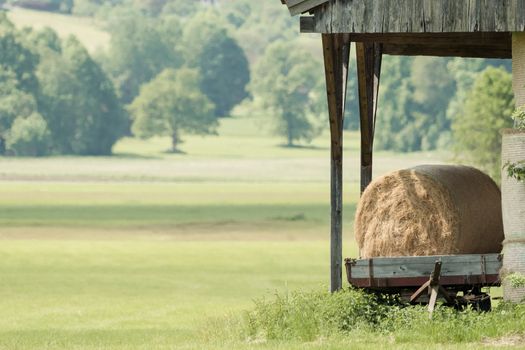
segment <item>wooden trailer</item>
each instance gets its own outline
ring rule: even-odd
[[[512,59],[514,54],[524,55],[525,50],[513,49],[513,39],[525,31],[525,0],[280,0],[286,4],[292,16],[300,14],[300,32],[321,34],[324,57],[331,140],[331,290],[336,291],[342,287],[342,195],[343,127],[348,69],[357,69],[361,134],[361,193],[372,180],[373,147],[382,59],[382,55],[392,55],[488,58]],[[379,258],[360,260],[346,260],[349,283],[359,287],[389,289],[393,284],[400,283],[412,290],[422,286],[438,286],[436,273],[441,269],[442,287],[452,293],[469,287],[473,289],[484,286],[499,284],[498,274],[502,258],[494,256],[414,257],[386,260]],[[476,260],[480,263],[467,264],[459,275],[448,275],[451,261]],[[407,270],[400,280],[400,273],[404,267],[415,266],[424,262],[433,269]],[[356,46],[356,67],[349,67],[350,46],[353,42]],[[525,67],[514,65],[514,73],[525,71]],[[461,283],[447,283],[457,277]],[[522,86],[516,96],[523,96]]]
[[[413,303],[427,303],[430,312],[432,312],[439,296],[450,306],[459,307],[470,305],[482,311],[489,311],[491,307],[491,300],[489,295],[483,292],[483,288],[488,287],[500,286],[500,272],[502,265],[502,254],[465,254],[463,255],[429,256],[407,257],[386,257],[362,259],[346,259],[345,263],[348,281],[352,286],[382,293],[391,293],[399,295],[406,301]]]

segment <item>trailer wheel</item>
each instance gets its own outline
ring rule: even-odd
[[[481,294],[476,296],[475,298],[471,299],[469,304],[471,305],[473,309],[482,312],[487,312],[491,311],[491,300],[490,295],[489,295],[485,293],[481,293]]]

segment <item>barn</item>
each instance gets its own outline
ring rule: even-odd
[[[311,0],[281,0],[288,8],[291,15],[300,15],[300,32],[320,34],[323,48],[331,139],[331,291],[342,288],[343,259],[342,254],[342,197],[343,126],[348,70],[357,68],[361,134],[361,193],[365,190],[372,180],[373,149],[382,59],[383,55],[429,56],[513,59],[513,86],[517,107],[525,105],[525,0]],[[514,220],[511,225],[505,223],[505,237],[503,253],[503,267],[510,272],[525,273],[525,184],[508,184],[503,180],[503,217]],[[525,289],[505,288],[505,299],[518,300],[525,296]],[[357,67],[349,67],[350,45],[355,45]],[[517,152],[525,159],[525,143],[520,141]],[[506,203],[506,192],[512,203]]]

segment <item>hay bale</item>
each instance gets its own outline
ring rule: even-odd
[[[500,190],[491,178],[480,171],[471,167],[443,165],[423,165],[409,169],[392,172],[373,181],[364,192],[357,209],[355,221],[355,237],[358,243],[362,257],[395,256],[410,256],[496,253],[500,252],[504,238],[502,223]]]

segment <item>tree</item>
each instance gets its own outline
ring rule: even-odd
[[[217,122],[213,114],[214,106],[205,95],[200,92],[198,71],[186,68],[177,70],[166,69],[150,82],[144,85],[141,89],[140,94],[129,107],[133,120],[132,130],[135,135],[143,138],[147,138],[158,135],[166,135],[171,137],[172,151],[177,153],[181,132],[185,132],[205,135],[215,132]]]
[[[196,66],[199,70],[202,78],[201,83],[201,91],[215,104],[215,115],[218,117],[227,116],[230,112],[232,108],[243,100],[248,96],[246,87],[250,79],[249,65],[244,52],[233,38],[228,35],[226,29],[221,29],[208,38],[204,44],[201,54],[196,59]]]
[[[7,147],[6,140],[13,123],[18,117],[26,117],[36,112],[37,106],[35,99],[32,95],[20,89],[18,80],[16,78],[16,73],[7,69],[2,69],[0,66],[0,155],[5,154]]]
[[[245,0],[236,0],[232,1],[221,1],[218,11],[220,11],[221,18],[226,18],[229,23],[237,29],[231,32],[246,53],[250,62],[255,63],[264,53],[268,45],[280,40],[291,42],[299,37],[296,20],[290,16],[282,16],[282,10],[280,2]],[[267,19],[271,19],[271,25]]]
[[[424,57],[420,56],[415,58],[412,64],[410,78],[410,82],[414,92],[411,96],[413,100],[413,110],[406,113],[412,112],[415,128],[418,131],[417,136],[417,150],[431,150],[436,148],[440,137],[445,132],[450,130],[450,122],[446,117],[446,111],[450,101],[456,92],[455,87],[455,82],[447,68],[448,59],[433,57]]]
[[[38,76],[41,83],[42,97],[42,112],[45,118],[53,138],[53,148],[56,153],[67,154],[92,155],[101,155],[110,154],[113,144],[125,133],[127,118],[117,98],[113,85],[102,69],[90,56],[85,48],[75,39],[71,37],[63,43],[62,53],[48,52],[38,69]]]
[[[252,87],[252,91],[255,97],[262,101],[264,109],[277,120],[277,134],[285,136],[288,146],[293,146],[296,141],[301,140],[310,141],[319,134],[320,129],[316,127],[312,117],[313,112],[319,104],[319,98],[325,98],[324,94],[317,93],[322,73],[320,69],[321,66],[308,52],[293,44],[280,41],[269,46],[260,61],[255,68],[255,77]]]
[[[62,50],[62,45],[61,40],[57,33],[53,29],[46,27],[38,31],[30,30],[27,34],[27,38],[29,42],[32,46],[37,52],[41,53],[42,50],[51,50],[60,53]]]
[[[456,82],[456,93],[451,100],[447,109],[447,119],[451,121],[462,116],[464,112],[465,103],[476,79],[482,71],[491,66],[505,68],[509,73],[511,70],[511,60],[485,59],[478,59],[472,58],[468,59],[462,58],[454,58],[449,62],[447,67]]]
[[[455,92],[455,83],[454,79],[447,70],[447,59],[428,57],[387,57],[384,61],[378,111],[377,146],[381,149],[390,149],[403,152],[435,149],[438,145],[441,137],[450,130],[450,123],[446,116],[446,112],[448,104]]]
[[[158,16],[162,11],[168,0],[133,0],[133,5],[142,12],[149,15]]]
[[[417,144],[416,135],[413,128],[414,123],[408,111],[412,109],[412,88],[409,77],[411,70],[413,58],[404,56],[388,56],[383,59],[377,118],[376,136],[375,145],[378,149],[386,149],[398,151],[409,151],[417,149]]]
[[[214,10],[208,10],[200,13],[192,18],[186,25],[183,32],[184,52],[185,59],[189,67],[198,69],[201,77],[201,89],[215,105],[215,115],[219,117],[228,115],[232,108],[247,97],[246,87],[250,79],[249,64],[244,52],[235,39],[229,34],[228,25]]]
[[[35,74],[36,67],[39,61],[39,57],[24,45],[12,23],[7,19],[5,13],[0,14],[0,67],[4,69],[12,71],[15,75],[18,82],[18,88],[23,91],[35,95],[38,90],[38,81]]]
[[[173,35],[164,35],[165,31],[159,29],[163,22],[134,14],[127,14],[118,18],[118,22],[114,22],[110,27],[112,35],[108,52],[100,59],[105,69],[111,76],[117,89],[119,98],[123,104],[129,104],[139,93],[141,85],[151,80],[166,68],[177,68],[181,66],[183,59],[177,48],[173,44]],[[173,18],[169,18],[171,25],[173,25]]]
[[[470,59],[459,58],[405,57],[388,56],[384,58],[381,77],[376,134],[376,146],[380,149],[387,149],[404,152],[445,148],[451,144],[451,121],[463,112],[466,96],[479,72],[490,66],[504,66],[508,69],[509,65],[502,60]]]
[[[40,114],[34,113],[27,118],[19,117],[15,120],[7,136],[7,147],[15,156],[31,156],[35,157],[48,155],[50,153],[51,143],[51,136],[47,127],[47,124]]]
[[[454,145],[455,152],[460,160],[469,162],[485,171],[497,181],[500,177],[500,166],[501,136],[499,131],[503,128],[512,127],[512,121],[510,117],[514,109],[514,103],[512,87],[512,77],[504,68],[488,67],[475,79],[472,89],[468,94],[463,114],[454,118],[452,125]]]
[[[223,32],[228,29],[227,23],[216,11],[209,9],[210,10],[201,11],[189,19],[184,26],[182,42],[184,46],[184,50],[183,52],[186,63],[195,66],[196,61],[202,54],[204,47],[217,32]]]

